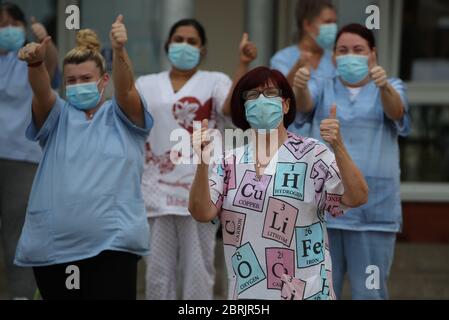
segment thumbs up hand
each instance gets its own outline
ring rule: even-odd
[[[257,58],[258,53],[256,45],[252,42],[249,41],[249,37],[248,33],[244,33],[239,47],[240,57],[240,61],[245,64],[249,64]]]
[[[293,69],[297,70],[293,82],[293,88],[298,90],[302,90],[307,89],[307,84],[311,77],[312,64],[313,54],[309,51],[302,51],[300,58]]]
[[[205,161],[207,156],[209,157],[213,149],[213,145],[211,142],[211,137],[210,133],[208,119],[202,121],[201,128],[194,130],[192,137],[192,142],[194,151],[199,158],[201,159],[201,163],[210,164]]]
[[[311,78],[311,76],[310,69],[307,67],[301,67],[297,72],[295,76],[293,85],[295,89],[303,90],[307,88],[307,85]]]
[[[18,56],[19,59],[26,62],[30,65],[31,64],[39,63],[44,61],[46,54],[47,47],[51,40],[51,36],[47,36],[42,42],[43,43],[32,43],[28,44],[19,51]]]
[[[386,72],[385,69],[380,66],[376,66],[370,70],[370,76],[379,88],[384,88],[388,83],[388,77]]]
[[[35,37],[38,42],[42,42],[48,35],[48,33],[44,25],[38,22],[35,17],[31,17],[31,31],[32,33]]]
[[[340,131],[340,124],[337,118],[337,106],[334,104],[331,108],[330,114],[328,119],[326,119],[321,122],[320,131],[321,136],[325,142],[329,144],[334,148],[338,145],[342,143],[342,139]]]
[[[123,21],[124,21],[124,17],[120,14],[112,25],[112,26],[110,34],[111,44],[113,49],[120,49],[124,48],[128,40],[127,30],[125,25]]]

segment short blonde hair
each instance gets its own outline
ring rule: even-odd
[[[76,38],[76,47],[66,54],[63,65],[72,64],[80,64],[89,61],[93,61],[97,66],[100,70],[101,75],[106,74],[106,62],[104,58],[100,52],[101,46],[97,33],[90,29],[83,29],[78,32]]]

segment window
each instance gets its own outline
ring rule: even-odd
[[[443,183],[449,183],[449,103],[442,105],[413,105],[411,109],[411,115],[413,119],[413,130],[411,135],[406,139],[400,139],[401,151],[401,169],[404,182]]]
[[[417,82],[436,82],[449,81],[449,2],[446,0],[408,0],[403,2],[402,44],[402,50],[400,64],[400,72],[402,80]]]
[[[418,199],[425,201],[447,201],[449,194],[449,33],[449,0],[363,0],[359,1],[345,0],[335,0],[339,16],[339,26],[352,22],[364,23],[366,18],[365,9],[368,5],[374,4],[380,6],[381,20],[381,29],[376,33],[379,62],[387,71],[391,77],[398,77],[407,82],[412,121],[412,134],[406,139],[400,139],[402,180],[405,198],[409,200]],[[429,192],[422,192],[425,188]]]
[[[28,24],[27,37],[28,41],[34,41],[30,28],[30,21],[33,16],[41,23],[47,28],[49,35],[51,35],[55,42],[57,41],[56,33],[57,25],[57,0],[44,0],[40,1],[26,0],[16,0],[12,2],[19,6],[25,13]]]
[[[109,33],[112,24],[115,20],[118,12],[123,14],[128,31],[128,39],[127,49],[133,64],[134,71],[136,76],[159,71],[160,67],[160,59],[161,49],[165,40],[160,38],[159,32],[161,23],[160,8],[162,1],[154,0],[104,0],[88,1],[84,0],[80,2],[82,28],[87,27],[93,29],[98,33],[103,46],[103,53],[110,67],[112,60],[112,53],[110,45]]]
[[[449,94],[449,41],[449,2],[442,0],[408,0],[402,2],[401,11],[392,16],[402,16],[401,29],[401,50],[397,54],[400,78],[408,82],[413,124],[412,135],[408,138],[400,141],[401,149],[401,158],[402,178],[405,183],[438,183],[449,184]],[[448,184],[444,188],[449,189]]]

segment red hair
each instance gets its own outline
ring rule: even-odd
[[[243,97],[243,93],[249,90],[257,89],[262,86],[271,84],[281,90],[281,97],[285,100],[289,100],[290,104],[289,112],[284,117],[284,125],[286,129],[294,122],[296,115],[296,103],[295,96],[291,87],[284,75],[277,70],[266,68],[268,67],[258,67],[249,72],[239,80],[233,92],[231,103],[232,119],[235,126],[245,131],[251,128],[250,124],[246,121],[245,100]]]

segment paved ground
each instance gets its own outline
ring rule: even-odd
[[[411,299],[415,300],[426,299],[449,299],[449,245],[427,245],[407,244],[401,243],[397,245],[395,260],[390,280],[390,292],[392,300],[398,300]],[[216,299],[224,299],[226,296],[226,274],[223,259],[221,242],[217,247],[217,255],[216,264],[217,268],[216,295]],[[6,295],[6,285],[2,258],[2,253],[0,250],[0,299],[5,299]],[[140,299],[144,299],[144,265],[142,262],[139,266],[138,295]],[[350,295],[348,291],[348,285],[345,285],[344,299],[350,299]]]
[[[449,245],[434,245],[410,244],[400,243],[397,245],[394,263],[392,269],[389,288],[390,294],[392,300],[441,300],[439,299],[449,300]],[[216,262],[217,270],[216,293],[216,298],[221,299],[226,298],[226,273],[225,272],[221,242],[217,247],[217,257]],[[345,283],[343,298],[347,300],[351,299],[348,280]]]

